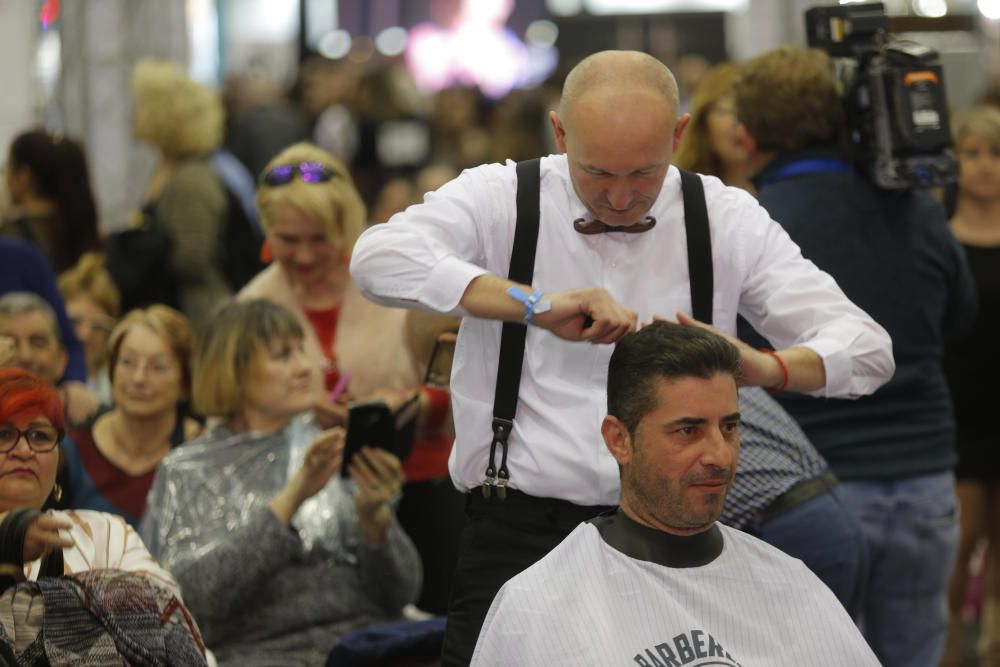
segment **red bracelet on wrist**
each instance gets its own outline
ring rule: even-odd
[[[765,387],[766,391],[772,394],[782,393],[787,388],[789,381],[789,374],[788,367],[778,354],[773,349],[767,348],[759,348],[761,352],[768,354],[776,360],[781,368],[783,375],[783,379],[780,385],[773,387]]]

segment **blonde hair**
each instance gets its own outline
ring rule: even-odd
[[[736,63],[726,62],[712,67],[695,90],[690,109],[691,118],[685,131],[679,148],[672,161],[677,167],[691,171],[721,177],[723,169],[719,156],[714,151],[708,128],[708,118],[718,101],[727,96],[732,96],[734,84],[739,74],[739,67]]]
[[[80,296],[85,296],[91,299],[110,317],[116,319],[120,312],[120,294],[105,266],[103,256],[97,253],[85,253],[80,259],[76,265],[61,274],[58,279],[58,289],[66,303]]]
[[[230,417],[242,408],[245,400],[242,384],[250,365],[263,348],[274,341],[290,339],[301,340],[305,334],[296,317],[283,307],[263,299],[252,300],[229,302],[215,312],[205,326],[194,354],[193,365],[193,405],[197,413],[210,417]]]
[[[122,344],[129,331],[139,324],[145,326],[162,338],[176,358],[181,368],[183,394],[188,396],[191,388],[191,357],[195,340],[195,334],[188,319],[183,314],[168,306],[158,304],[130,311],[115,327],[110,336],[108,346],[108,363],[109,375],[113,379]]]
[[[990,106],[978,106],[956,116],[953,125],[956,148],[964,138],[975,137],[984,140],[992,146],[1000,147],[1000,109]]]
[[[178,64],[171,61],[152,59],[142,59],[134,66],[131,82],[134,105],[136,136],[153,144],[167,157],[180,158],[210,152],[218,147],[223,137],[224,112],[219,95],[214,91],[190,79]]]
[[[334,177],[325,182],[315,183],[304,182],[297,174],[290,182],[282,185],[272,186],[262,181],[259,185],[256,200],[265,232],[270,232],[275,209],[284,205],[293,205],[307,216],[315,219],[321,223],[326,232],[327,240],[341,248],[345,256],[349,256],[357,239],[365,228],[366,208],[346,168],[329,153],[313,144],[303,142],[287,147],[268,163],[264,170],[264,174],[279,165],[297,165],[303,162],[318,162],[334,171]]]

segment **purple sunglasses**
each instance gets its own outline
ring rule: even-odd
[[[279,186],[287,184],[293,180],[296,173],[300,175],[301,180],[308,183],[319,183],[326,182],[337,176],[336,172],[329,167],[318,162],[302,162],[297,164],[277,165],[262,174],[261,182],[270,186]]]

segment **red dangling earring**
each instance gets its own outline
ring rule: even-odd
[[[268,240],[264,240],[261,246],[259,258],[262,263],[269,264],[273,261],[273,256],[271,248]]]

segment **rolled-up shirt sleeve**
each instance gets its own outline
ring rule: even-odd
[[[757,242],[745,248],[747,267],[740,302],[740,314],[777,348],[802,347],[811,349],[822,358],[826,375],[826,386],[809,394],[818,397],[854,398],[872,393],[891,378],[895,370],[891,338],[885,329],[846,296],[834,279],[803,257],[799,248],[780,225],[773,223],[763,208],[758,207],[756,223],[762,232],[750,237]]]
[[[497,216],[508,213],[507,199],[513,200],[513,189],[508,168],[502,165],[487,165],[467,171],[437,191],[427,194],[424,203],[415,205],[394,216],[386,223],[373,226],[360,237],[352,253],[351,274],[358,288],[365,297],[382,305],[420,309],[440,313],[464,315],[459,303],[469,284],[485,272],[485,247]],[[490,202],[498,202],[500,206],[492,207]]]

